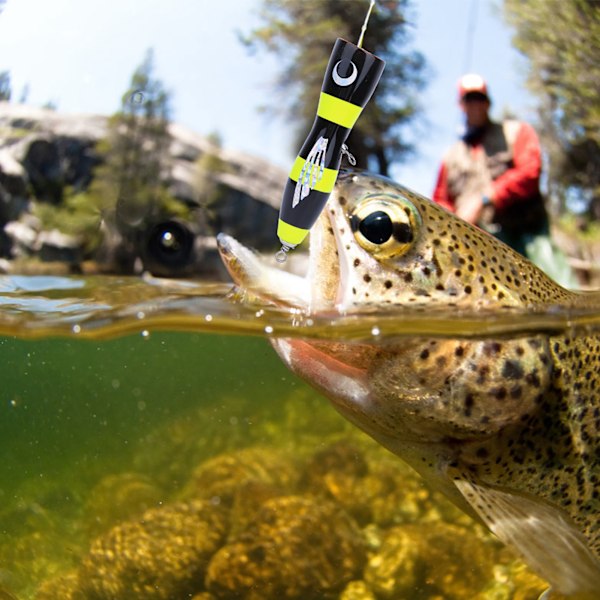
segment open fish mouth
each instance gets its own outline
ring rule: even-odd
[[[284,271],[280,268],[269,265],[265,259],[227,234],[221,233],[217,236],[217,246],[224,264],[237,287],[264,301],[280,306],[300,309],[306,311],[310,305],[310,286],[307,278]]]
[[[311,314],[317,311],[335,309],[339,299],[343,294],[343,283],[341,275],[340,260],[341,253],[337,247],[337,236],[330,234],[336,231],[333,213],[326,208],[311,231],[307,273],[302,276],[283,270],[276,262],[258,254],[229,235],[221,233],[217,236],[217,245],[222,259],[236,286],[264,301],[283,307],[295,308]]]

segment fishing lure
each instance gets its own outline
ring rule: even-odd
[[[284,262],[288,252],[302,242],[322,211],[336,182],[342,155],[347,154],[352,165],[353,160],[345,144],[353,126],[371,97],[379,81],[385,65],[385,61],[361,48],[367,22],[375,0],[372,0],[357,45],[338,37],[335,42],[323,80],[315,121],[292,167],[284,191],[279,216],[277,234],[283,246],[276,256],[277,262]]]

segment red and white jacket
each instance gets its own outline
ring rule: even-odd
[[[540,197],[539,184],[541,169],[541,153],[539,141],[536,133],[530,125],[518,121],[508,120],[501,124],[490,122],[481,138],[473,144],[460,140],[449,149],[442,162],[433,194],[433,200],[451,211],[455,211],[462,195],[475,193],[488,197],[496,210],[501,212],[513,204]]]

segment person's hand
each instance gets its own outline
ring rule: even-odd
[[[459,206],[456,211],[457,216],[473,224],[477,224],[480,219],[483,207],[483,201],[481,196],[474,194],[462,199]]]

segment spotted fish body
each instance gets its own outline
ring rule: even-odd
[[[288,339],[273,341],[284,363],[328,397],[342,414],[405,460],[467,512],[482,520],[499,538],[512,547],[561,594],[592,598],[600,588],[600,447],[600,334],[578,335],[566,331],[552,335],[543,333],[500,339],[404,339],[376,344]],[[380,177],[351,172],[343,174],[311,237],[309,272],[304,280],[274,271],[230,237],[219,237],[222,256],[236,282],[266,300],[317,314],[321,311],[345,313],[362,309],[414,305],[430,310],[507,311],[524,308],[600,308],[600,294],[575,293],[561,288],[531,263],[494,238],[454,216],[428,200]]]

